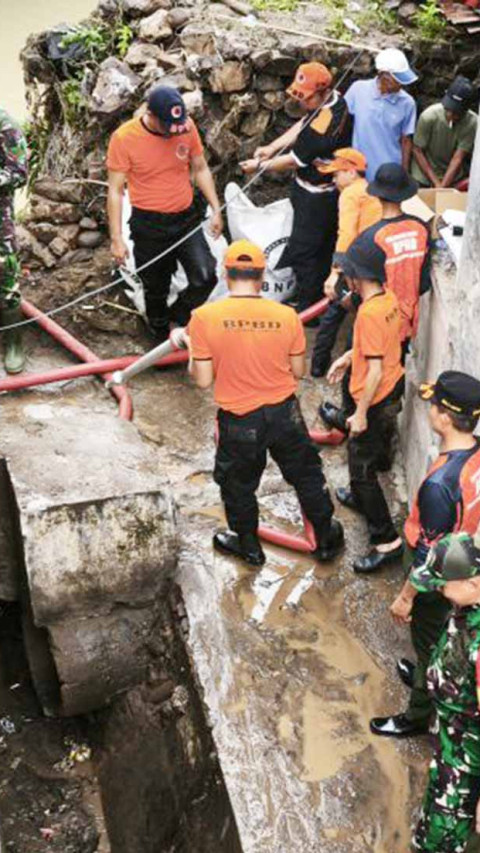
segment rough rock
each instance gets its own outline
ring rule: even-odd
[[[113,57],[109,57],[101,65],[95,88],[88,102],[89,110],[96,115],[113,116],[118,112],[125,111],[136,93],[141,83],[141,78],[133,72],[127,64]]]
[[[89,248],[94,249],[101,245],[104,240],[104,235],[98,231],[88,230],[80,233],[77,239],[77,243],[78,247],[83,248]]]
[[[220,162],[224,162],[228,158],[233,158],[237,157],[241,146],[241,141],[229,130],[224,126],[223,122],[217,122],[212,125],[207,132],[206,140],[208,148],[213,152]]]
[[[284,90],[284,82],[276,76],[260,73],[255,76],[253,85],[255,89],[262,92]]]
[[[181,8],[170,9],[167,17],[168,23],[173,30],[181,29],[190,20],[191,16],[191,12],[187,9],[179,7]]]
[[[247,136],[251,137],[252,136],[262,135],[266,130],[270,121],[271,115],[267,110],[258,110],[258,111],[247,116],[242,123],[241,128],[241,132]]]
[[[245,63],[237,61],[227,61],[219,68],[213,70],[210,75],[209,79],[211,88],[214,93],[231,92],[237,92],[246,88],[249,83],[251,74],[249,66]]]
[[[140,38],[146,41],[154,42],[169,38],[172,34],[172,29],[168,21],[168,13],[165,9],[160,9],[151,15],[143,19],[139,25],[138,34]]]
[[[79,223],[79,227],[84,230],[90,230],[94,231],[98,229],[98,223],[95,219],[86,216],[81,219]]]
[[[118,0],[101,0],[98,4],[97,9],[98,13],[104,18],[108,20],[115,18],[119,11]]]
[[[33,195],[30,200],[30,206],[31,216],[34,221],[42,222],[47,221],[57,223],[74,223],[79,221],[82,217],[82,211],[80,206],[64,202],[57,202],[49,201],[41,197]]]
[[[189,53],[193,53],[202,56],[214,56],[217,52],[217,43],[214,35],[210,29],[191,24],[184,29],[180,37],[180,42],[184,50]]]
[[[191,92],[186,92],[183,94],[183,98],[188,114],[194,118],[198,118],[203,115],[204,111],[203,93],[201,89],[196,89]]]
[[[27,42],[26,46],[20,54],[24,70],[24,74],[27,81],[31,81],[35,80],[46,85],[51,84],[55,79],[55,74],[52,64],[42,55],[33,42],[33,36]]]
[[[304,113],[301,105],[296,101],[292,99],[287,98],[285,103],[284,110],[288,117],[296,120],[303,117]]]
[[[165,74],[163,70],[157,69],[150,82],[151,87],[159,84],[175,88],[181,92],[194,91],[196,87],[195,83],[185,74],[181,72],[174,74]]]
[[[260,101],[261,105],[268,109],[272,111],[276,111],[281,109],[284,107],[286,100],[286,94],[282,91],[270,91],[261,93],[260,97]]]
[[[43,244],[47,245],[58,235],[58,227],[49,222],[36,222],[30,221],[28,225],[28,229],[33,236]]]
[[[251,46],[248,40],[233,32],[227,32],[223,34],[219,47],[222,57],[227,60],[246,60],[249,58],[251,51]]]
[[[58,258],[62,257],[68,250],[70,245],[62,237],[58,236],[53,239],[49,245],[49,250]]]
[[[163,53],[160,47],[154,44],[138,41],[134,41],[130,46],[125,58],[125,62],[129,65],[134,68],[142,67],[151,62],[158,63]]]
[[[77,264],[90,262],[94,256],[94,250],[89,248],[79,248],[68,252],[65,256],[63,256],[60,262],[60,266],[70,266],[73,264]]]
[[[254,68],[259,70],[263,70],[271,60],[273,56],[273,51],[269,49],[261,48],[263,49],[256,50],[251,53],[250,60]]]
[[[83,188],[81,184],[60,182],[48,177],[42,177],[35,182],[33,189],[34,193],[54,201],[74,203],[80,203],[83,198]]]
[[[32,257],[40,261],[42,265],[49,269],[55,267],[56,259],[47,246],[41,244],[23,225],[16,225],[16,233],[19,250],[21,257],[25,258]]]
[[[172,4],[171,0],[122,0],[123,12],[130,17],[142,17],[150,15],[160,9],[169,9]]]
[[[290,77],[293,78],[299,61],[294,57],[290,57],[283,54],[280,51],[276,50],[271,52],[271,56],[264,67],[265,74],[276,76]]]
[[[399,19],[404,23],[410,23],[418,11],[418,7],[416,3],[408,1],[406,2],[402,2],[399,7],[397,12]]]

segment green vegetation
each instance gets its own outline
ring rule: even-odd
[[[111,55],[117,55],[123,58],[127,51],[133,38],[133,30],[119,18],[113,27],[108,27],[103,24],[95,24],[89,27],[83,26],[77,28],[63,38],[60,44],[60,48],[65,49],[71,46],[76,46],[80,48],[79,54],[80,60],[72,59],[69,63],[74,64],[87,62],[98,64]]]
[[[40,174],[48,143],[49,137],[49,129],[46,120],[37,120],[34,124],[29,121],[25,121],[22,126],[22,129],[26,139],[28,148],[28,178],[27,191],[29,192]]]
[[[299,4],[300,0],[251,0],[252,7],[258,11],[264,11],[271,10],[285,12],[290,12],[295,11]]]
[[[426,2],[421,4],[413,19],[413,22],[417,30],[417,34],[422,40],[429,41],[435,41],[439,39],[444,35],[447,25],[446,21],[442,13],[435,0],[426,0]]]

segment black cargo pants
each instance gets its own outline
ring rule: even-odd
[[[438,592],[418,594],[414,601],[412,612],[412,620],[410,626],[412,643],[417,656],[413,686],[411,693],[406,715],[409,720],[420,724],[428,723],[433,715],[434,707],[427,689],[426,674],[433,649],[438,642],[452,608],[451,603]]]
[[[336,190],[315,193],[310,192],[294,182],[291,194],[291,200],[294,211],[294,217],[291,235],[278,267],[291,266],[295,272],[296,284],[294,296],[298,303],[297,310],[302,311],[321,299],[324,293],[324,283],[330,271],[337,236],[338,218],[338,194]]]
[[[147,316],[153,331],[159,339],[168,337],[170,319],[183,326],[187,324],[192,310],[205,302],[217,281],[215,261],[211,253],[201,228],[177,248],[160,260],[152,264],[140,273],[144,289]],[[140,267],[173,245],[202,221],[198,211],[194,204],[185,211],[174,214],[167,214],[133,208],[130,223],[131,234],[134,245],[135,265]],[[178,298],[169,311],[167,307],[171,279],[177,268],[177,261],[183,265],[188,281],[188,287],[180,293]]]
[[[280,404],[263,406],[244,416],[238,416],[221,409],[218,414],[219,436],[214,472],[214,480],[220,487],[229,527],[233,531],[240,534],[257,532],[259,520],[258,504],[255,493],[266,465],[268,451],[278,465],[285,480],[294,487],[304,514],[312,524],[318,539],[329,532],[333,506],[324,476],[318,449],[311,440],[296,397],[293,395]]]
[[[348,461],[351,492],[359,508],[366,520],[372,545],[385,544],[394,541],[398,536],[382,489],[378,480],[378,471],[389,469],[393,453],[393,440],[396,429],[396,419],[401,409],[401,400],[404,390],[404,381],[403,376],[390,394],[378,404],[370,407],[367,413],[367,431],[348,439]],[[349,394],[347,386],[348,380],[347,375],[344,380],[343,391],[344,403],[348,415],[353,414],[356,405]]]

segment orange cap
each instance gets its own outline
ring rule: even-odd
[[[248,269],[263,270],[266,266],[266,260],[263,251],[253,243],[245,239],[241,239],[232,243],[228,248],[224,257],[224,265],[226,269]]]
[[[311,62],[300,65],[296,72],[294,80],[287,90],[287,95],[297,100],[302,101],[310,97],[318,91],[328,86],[332,83],[332,76],[329,70],[322,63],[316,62]]]
[[[317,170],[323,174],[334,173],[340,171],[353,169],[364,172],[367,170],[367,159],[361,152],[353,148],[338,149],[334,153],[334,158],[330,163],[317,166]]]

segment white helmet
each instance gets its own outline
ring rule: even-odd
[[[411,84],[417,80],[418,76],[411,68],[405,55],[401,50],[394,48],[386,48],[379,52],[375,59],[375,63],[377,71],[390,73],[399,84],[406,85]]]

